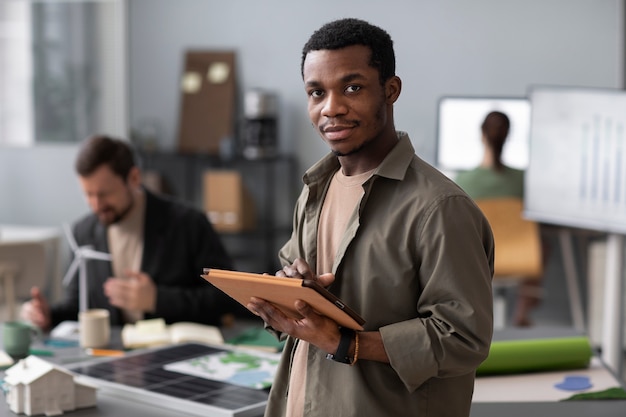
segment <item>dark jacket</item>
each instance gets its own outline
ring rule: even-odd
[[[144,318],[162,317],[168,322],[187,321],[219,325],[221,316],[227,312],[234,312],[238,315],[250,314],[245,309],[200,277],[204,267],[232,269],[232,261],[206,216],[201,212],[172,199],[157,196],[146,190],[146,207],[144,231],[144,245],[141,270],[149,275],[157,286],[156,310],[154,314],[146,314]],[[113,275],[111,262],[90,259],[87,263],[88,308],[104,308],[110,311],[111,325],[123,325],[124,321],[121,310],[111,305],[103,291],[103,283]],[[89,214],[75,223],[73,233],[79,246],[90,245],[97,251],[109,252],[106,229],[94,214]],[[77,273],[66,288],[64,300],[51,308],[53,326],[64,320],[77,320],[79,306],[78,277]]]

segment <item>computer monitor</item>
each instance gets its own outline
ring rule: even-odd
[[[502,157],[504,164],[517,169],[527,169],[529,157],[530,101],[523,97],[481,97],[445,96],[440,99],[438,106],[437,152],[436,164],[439,169],[453,172],[471,169],[479,165],[482,159],[483,151],[481,126],[487,114],[492,111],[499,111],[504,113],[509,117],[511,125],[508,137],[504,147]]]

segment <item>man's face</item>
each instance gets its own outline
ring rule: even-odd
[[[120,220],[129,212],[133,205],[134,201],[132,183],[115,174],[108,165],[102,165],[90,175],[85,177],[79,175],[79,181],[86,198],[87,202],[94,214],[98,216],[100,222],[105,225],[109,225],[115,223]]]
[[[305,59],[303,71],[305,90],[308,97],[308,110],[311,121],[317,127],[322,138],[336,155],[341,156],[356,154],[378,138],[387,122],[387,104],[385,98],[385,90],[380,83],[378,70],[368,65],[371,53],[369,48],[361,45],[356,45],[336,50],[321,50],[309,52]]]

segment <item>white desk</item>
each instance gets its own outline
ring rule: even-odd
[[[623,386],[613,373],[598,358],[594,356],[588,369],[548,372],[541,372],[511,375],[491,376],[482,376],[476,378],[473,402],[477,403],[516,402],[554,402],[566,399],[578,393],[602,391],[609,388]],[[562,382],[566,376],[583,376],[588,377],[592,385],[589,389],[578,391],[566,391],[555,387],[555,384]]]
[[[476,378],[470,417],[526,417],[530,416],[609,417],[625,416],[626,400],[600,400],[562,401],[577,393],[596,392],[615,387],[626,388],[625,384],[599,357],[594,356],[588,368],[582,369],[495,376],[481,376]],[[527,339],[545,337],[566,337],[578,334],[574,329],[555,327],[511,329],[494,333],[494,340]],[[566,391],[557,388],[553,385],[563,382],[566,376],[587,376],[593,386],[588,389],[579,391]]]
[[[606,366],[598,358],[594,358],[589,369],[500,376],[480,377],[476,379],[475,390],[471,410],[470,417],[524,417],[533,416],[537,417],[550,416],[589,417],[621,417],[625,415],[626,405],[626,400],[595,400],[562,401],[577,393],[601,391],[606,389],[620,386],[626,388]],[[554,384],[561,382],[567,375],[587,376],[593,385],[590,389],[583,391],[565,391],[555,388]]]
[[[59,238],[60,234],[60,228],[55,227],[37,226],[16,225],[8,224],[0,224],[0,240],[14,242],[35,241],[39,242],[43,241],[47,241]]]

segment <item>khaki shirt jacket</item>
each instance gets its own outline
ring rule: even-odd
[[[328,288],[365,319],[365,331],[380,331],[390,364],[360,360],[353,366],[326,359],[326,353],[313,346],[309,346],[304,416],[309,417],[375,416],[468,416],[473,392],[475,370],[488,354],[492,335],[492,288],[494,242],[488,222],[474,203],[460,188],[437,170],[417,157],[406,133],[398,132],[399,141],[364,186],[365,193],[349,222],[334,263],[335,282]],[[292,236],[278,254],[285,265],[302,256],[313,268],[317,260],[317,224],[327,188],[333,175],[340,167],[336,157],[328,155],[307,171],[304,177],[305,185],[295,207]],[[271,390],[266,416],[283,416],[286,402],[291,355],[297,341],[289,336],[275,382]]]

